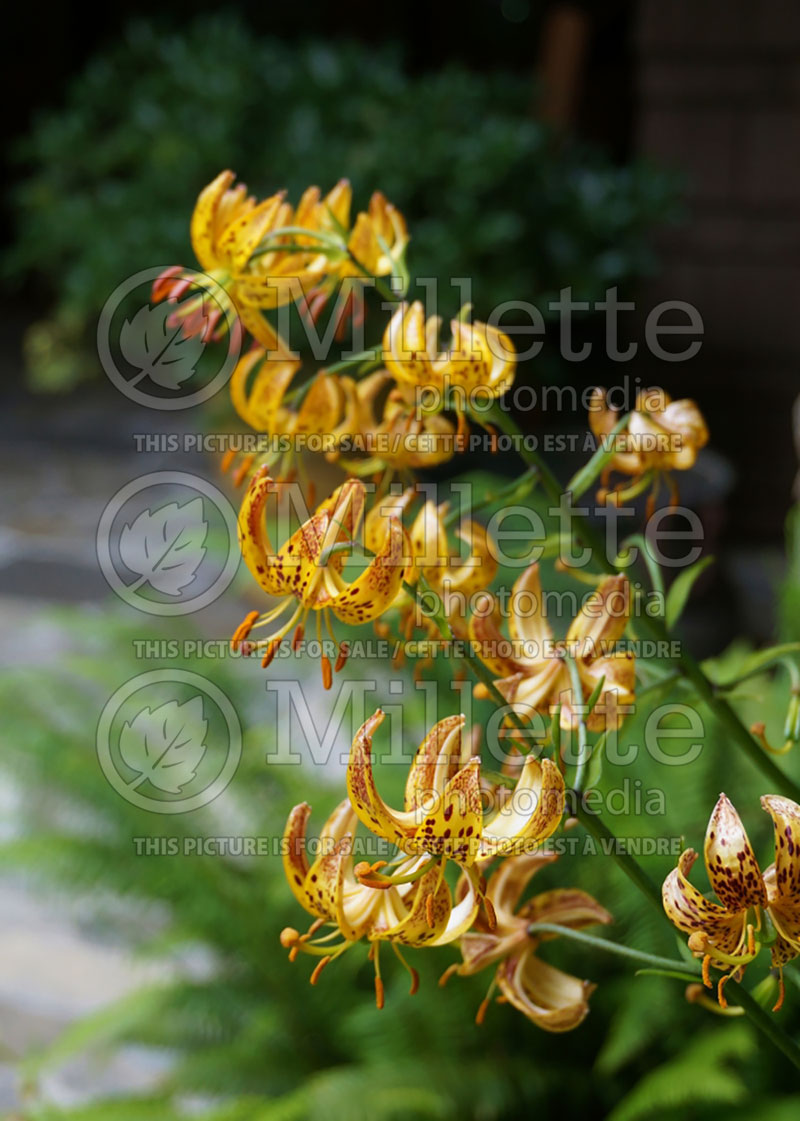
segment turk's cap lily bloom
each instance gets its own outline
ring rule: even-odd
[[[371,943],[371,958],[375,967],[376,1002],[383,1008],[383,986],[380,975],[379,944],[389,942],[412,979],[412,995],[418,988],[418,975],[401,954],[399,946],[417,948],[447,945],[460,937],[474,922],[480,904],[471,884],[461,890],[457,904],[438,864],[423,857],[405,858],[395,868],[397,882],[372,886],[359,880],[353,862],[353,840],[357,825],[356,816],[347,798],[332,812],[319,837],[319,856],[310,864],[306,850],[306,829],[311,807],[303,803],[291,810],[282,843],[284,873],[296,900],[315,920],[304,935],[289,927],[281,933],[281,943],[290,950],[292,960],[300,952],[319,958],[310,980],[315,985],[323,968],[363,938]],[[314,937],[325,926],[333,927],[333,932]],[[340,942],[332,942],[338,933]]]
[[[200,266],[215,283],[214,298],[222,307],[212,314],[213,324],[204,310],[203,295],[182,304],[175,314],[185,334],[203,333],[209,339],[222,313],[234,315],[259,344],[272,353],[286,352],[285,344],[260,311],[290,303],[316,288],[335,266],[330,241],[338,227],[348,225],[351,189],[346,180],[341,180],[323,200],[318,187],[308,188],[294,209],[281,191],[260,202],[248,194],[244,184],[234,186],[235,174],[226,169],[200,192],[190,223],[191,243]],[[154,286],[154,298],[175,300],[196,283],[196,275],[188,270],[177,268],[167,270]],[[287,227],[308,229],[308,234],[282,233]],[[343,240],[338,255],[347,254]]]
[[[520,901],[533,876],[542,867],[555,861],[558,854],[539,852],[508,857],[491,875],[486,891],[496,918],[496,927],[490,931],[478,916],[472,930],[462,935],[460,942],[463,961],[454,971],[463,976],[474,974],[491,965],[497,966],[494,980],[504,998],[540,1028],[553,1032],[568,1031],[578,1026],[589,1012],[588,999],[595,985],[568,974],[540,959],[536,953],[539,943],[557,937],[551,934],[530,934],[529,929],[533,923],[550,923],[574,929],[612,921],[611,915],[589,894],[579,889],[559,888],[539,893],[520,905]]]
[[[700,449],[707,444],[709,437],[707,425],[695,402],[689,399],[673,400],[662,388],[641,389],[624,431],[616,435],[614,447],[618,449],[611,462],[610,467],[624,474],[639,475],[651,469],[662,470],[684,470],[693,467]],[[605,389],[599,387],[594,390],[589,406],[589,421],[592,432],[599,439],[610,436],[620,417],[619,411],[608,407]]]
[[[378,277],[392,274],[402,259],[409,240],[406,222],[400,211],[379,191],[375,191],[371,197],[367,211],[358,214],[347,243],[348,252],[363,268],[367,273]],[[339,275],[364,275],[351,260],[345,258],[339,269]]]
[[[629,650],[617,647],[630,617],[630,586],[624,575],[610,576],[585,600],[568,630],[563,647],[556,642],[545,613],[539,566],[534,563],[522,573],[512,588],[508,621],[509,639],[503,637],[498,600],[488,595],[480,611],[471,615],[468,629],[477,654],[498,678],[495,684],[506,700],[520,712],[533,709],[546,715],[557,703],[561,705],[560,725],[566,729],[576,727],[581,708],[602,679],[602,687],[591,712],[585,718],[591,732],[619,726],[635,700],[635,655]],[[575,660],[583,696],[575,697],[570,673],[563,657],[565,653]]]
[[[439,721],[422,741],[408,773],[403,810],[391,809],[378,794],[373,775],[372,740],[385,715],[380,709],[364,723],[354,737],[347,769],[348,794],[359,819],[373,832],[406,853],[450,858],[469,870],[481,859],[527,851],[552,834],[560,823],[564,808],[564,780],[557,766],[548,759],[538,760],[529,755],[521,768],[516,787],[489,819],[484,820],[481,792],[480,759],[472,754],[469,737],[462,737],[465,717],[457,714]]]
[[[446,518],[449,507],[447,502],[438,504],[426,499],[413,518],[408,531],[411,550],[407,578],[409,583],[417,583],[422,575],[437,592],[459,594],[466,598],[491,583],[497,573],[498,563],[487,530],[481,523],[466,518],[455,526],[454,534],[467,548],[456,553],[448,537]],[[399,494],[386,496],[373,505],[365,519],[365,545],[374,550],[384,536],[387,519],[407,517],[417,498],[417,490],[411,486]]]
[[[667,877],[661,890],[665,912],[676,927],[690,936],[688,945],[704,962],[704,979],[708,985],[708,964],[726,973],[719,985],[720,1002],[724,1004],[721,990],[728,975],[741,976],[745,966],[758,955],[762,942],[771,942],[771,964],[778,969],[800,952],[800,807],[788,798],[772,795],[761,797],[762,807],[774,821],[774,863],[762,873],[740,817],[724,792],[719,798],[708,824],[704,848],[704,860],[711,887],[719,902],[707,899],[688,879],[698,854],[690,848],[681,853],[677,866]],[[775,932],[771,937],[764,931],[766,914]]]
[[[311,808],[304,802],[290,812],[284,835],[282,850],[285,876],[295,897],[309,914],[335,925],[347,941],[357,941],[361,939],[395,941],[410,946],[436,946],[448,944],[461,936],[474,922],[479,906],[473,890],[468,886],[455,906],[450,889],[438,866],[415,857],[398,865],[399,883],[378,887],[369,886],[356,877],[352,845],[359,820],[347,798],[332,813],[320,834],[317,858],[310,864],[306,852],[306,830]]]
[[[455,427],[449,419],[439,414],[425,413],[415,407],[413,386],[397,383],[387,370],[378,370],[357,381],[347,375],[338,378],[344,398],[344,413],[333,435],[340,446],[329,455],[330,460],[341,462],[353,474],[368,474],[387,467],[397,471],[432,468],[450,460],[456,452]],[[356,459],[349,457],[353,451],[365,452],[368,458]]]
[[[329,611],[345,624],[356,625],[376,619],[394,602],[403,580],[409,548],[405,531],[399,519],[389,519],[381,546],[354,578],[348,581],[344,575],[345,552],[353,552],[365,508],[365,486],[358,480],[348,479],[276,550],[270,542],[264,513],[270,497],[278,488],[264,467],[255,473],[245,494],[238,518],[239,541],[244,562],[261,588],[280,602],[265,614],[251,613],[233,637],[235,645],[248,639],[250,651],[264,651],[264,665],[269,664],[282,638],[296,625],[293,646],[300,643],[309,611],[323,612],[330,627]],[[271,624],[275,627],[267,637],[254,642],[247,638],[252,630]],[[326,654],[321,657],[325,688],[330,687],[330,667]],[[287,608],[293,610],[289,618],[279,621]]]
[[[513,383],[516,367],[516,352],[509,336],[495,327],[481,322],[464,323],[457,319],[451,321],[452,337],[450,347],[443,351],[439,350],[440,317],[432,316],[426,320],[423,305],[417,300],[410,304],[400,304],[386,327],[383,339],[384,362],[398,382],[420,387],[432,387],[441,393],[449,389],[462,391],[452,403],[458,412],[463,408],[463,394],[479,389],[493,397],[500,397]]]
[[[254,346],[238,360],[230,380],[231,401],[239,416],[255,431],[270,435],[325,434],[335,427],[339,420],[343,406],[342,393],[336,378],[321,373],[311,382],[296,410],[283,402],[295,376],[302,366],[297,360],[269,358],[263,347]]]

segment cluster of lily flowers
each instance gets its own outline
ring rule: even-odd
[[[294,208],[281,192],[259,202],[226,170],[201,192],[190,224],[194,251],[214,290],[213,306],[191,270],[169,268],[156,283],[153,297],[173,303],[172,322],[207,339],[249,333],[253,343],[238,360],[229,384],[233,406],[245,424],[268,439],[265,453],[239,456],[234,481],[246,485],[238,521],[242,559],[271,604],[248,615],[233,635],[232,645],[270,665],[284,642],[297,651],[312,617],[321,641],[323,624],[338,656],[319,655],[326,689],[348,658],[348,643],[333,628],[372,625],[383,634],[393,617],[402,633],[442,626],[419,612],[420,587],[472,603],[479,592],[481,610],[446,612],[449,636],[463,638],[488,674],[474,692],[506,701],[505,728],[513,747],[502,777],[483,772],[461,714],[444,717],[425,737],[408,772],[403,809],[388,807],[374,785],[372,744],[384,716],[380,708],[356,733],[349,756],[346,797],[320,830],[316,859],[308,860],[306,832],[311,808],[303,802],[290,812],[283,841],[286,882],[313,922],[305,933],[287,927],[280,937],[292,960],[303,954],[316,958],[312,984],[327,965],[359,942],[369,944],[378,1007],[384,1006],[379,947],[387,942],[418,985],[418,976],[402,951],[454,945],[462,955],[443,975],[470,975],[493,966],[492,983],[476,1017],[481,1022],[494,992],[549,1032],[570,1030],[586,1017],[592,985],[541,960],[537,948],[554,934],[536,930],[541,922],[573,929],[612,921],[607,911],[585,891],[559,887],[525,898],[533,874],[557,857],[543,842],[568,825],[559,730],[604,733],[619,727],[635,703],[635,655],[620,644],[631,616],[631,590],[624,575],[599,578],[559,644],[545,615],[539,565],[530,565],[515,583],[506,625],[491,585],[497,573],[496,551],[485,527],[471,517],[454,521],[446,505],[419,498],[415,471],[441,465],[459,452],[468,429],[467,395],[477,390],[494,400],[513,384],[517,360],[510,338],[497,328],[462,314],[452,321],[449,346],[440,344],[441,321],[398,293],[378,350],[359,363],[339,363],[295,384],[302,365],[265,313],[288,304],[314,320],[343,282],[349,283],[338,326],[366,315],[363,288],[389,276],[407,287],[405,218],[379,191],[351,222],[351,189],[343,179],[325,196],[311,186]],[[712,966],[723,972],[718,993],[768,943],[777,967],[800,952],[800,808],[778,797],[763,800],[776,825],[776,864],[762,876],[736,813],[723,795],[709,825],[705,861],[721,906],[709,902],[686,878],[696,855],[688,849],[664,885],[664,907],[702,961],[705,981]],[[671,398],[662,390],[642,390],[629,416],[620,418],[599,388],[589,409],[589,424],[597,439],[612,440],[597,499],[617,504],[666,483],[674,497],[673,472],[691,467],[709,435],[695,403]],[[278,544],[267,526],[276,519],[285,485],[304,464],[269,441],[291,445],[300,435],[324,437],[323,454],[348,477]],[[550,758],[532,753],[518,729],[533,712],[551,717]],[[386,849],[388,860],[356,861],[358,825]],[[371,502],[363,478],[376,478]],[[354,437],[367,454],[351,455]]]

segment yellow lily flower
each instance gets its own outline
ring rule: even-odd
[[[508,622],[510,640],[502,636],[499,605],[495,597],[487,596],[487,611],[470,616],[469,633],[479,657],[497,677],[496,687],[516,711],[550,713],[558,703],[561,707],[560,724],[564,730],[578,726],[577,706],[586,703],[602,678],[604,682],[591,713],[585,718],[588,730],[595,731],[619,727],[635,700],[635,653],[613,647],[623,636],[630,614],[630,591],[627,579],[622,575],[607,577],[581,607],[562,645],[556,643],[544,611],[539,567],[534,562],[515,582],[511,597],[512,610]],[[576,662],[583,695],[579,699],[574,696],[571,676],[563,658],[566,651]]]
[[[437,350],[441,319],[435,316],[426,320],[423,305],[416,300],[413,304],[401,304],[394,313],[384,333],[383,342],[384,358],[387,368],[400,383],[407,383],[414,387],[435,389],[442,397],[452,391],[452,405],[460,417],[466,407],[466,395],[479,390],[491,397],[500,397],[513,383],[516,367],[516,353],[510,338],[497,328],[481,322],[464,323],[457,319],[451,321],[452,337],[450,347],[444,351]]]
[[[498,567],[497,560],[485,527],[478,522],[466,519],[455,527],[455,535],[468,547],[464,559],[455,555],[449,542],[445,518],[448,511],[448,503],[437,504],[427,499],[410,525],[409,534],[411,550],[406,583],[416,585],[422,577],[439,597],[442,611],[448,618],[454,632],[460,636],[466,612],[466,604],[476,591],[486,587],[495,577]],[[405,517],[417,496],[414,488],[407,488],[402,494],[385,496],[370,509],[365,521],[365,545],[375,550],[384,536],[387,519]],[[415,626],[424,627],[434,636],[439,636],[436,623],[422,612],[413,596],[401,587],[394,604],[401,612],[400,631],[409,637]]]
[[[488,819],[484,820],[481,795],[480,758],[472,756],[469,740],[462,741],[464,715],[453,715],[438,722],[419,747],[407,778],[403,811],[389,808],[377,792],[372,771],[372,738],[385,716],[380,709],[362,725],[353,740],[347,771],[347,783],[349,798],[360,820],[372,831],[409,855],[430,855],[453,860],[474,877],[476,861],[525,851],[552,834],[560,823],[564,807],[564,781],[558,768],[548,759],[525,758],[515,790]]]
[[[682,853],[676,866],[663,883],[662,896],[665,912],[676,927],[689,935],[689,948],[703,960],[703,981],[711,988],[709,969],[711,965],[724,973],[717,986],[719,1003],[725,1008],[724,985],[730,976],[740,979],[747,964],[755,958],[765,942],[771,945],[771,963],[779,970],[800,951],[800,806],[786,798],[774,795],[761,797],[762,808],[771,816],[774,826],[774,863],[762,874],[738,812],[723,792],[719,798],[708,824],[704,848],[704,858],[709,881],[720,903],[711,902],[687,879],[698,854],[691,848]],[[774,940],[765,932],[764,913],[769,916],[774,932]],[[784,994],[782,972],[780,996],[774,1010],[781,1006]]]
[[[234,173],[226,169],[199,194],[190,224],[191,243],[201,268],[218,284],[221,292],[248,331],[268,351],[286,350],[274,329],[262,316],[258,309],[271,309],[293,301],[304,291],[310,291],[336,264],[329,261],[328,244],[309,235],[278,232],[286,227],[299,227],[324,234],[333,234],[337,222],[348,224],[351,189],[344,179],[322,200],[318,187],[309,187],[294,210],[281,191],[260,202],[247,194],[244,184],[233,187]],[[192,284],[192,274],[170,269],[154,287],[154,298],[176,299]],[[194,333],[200,325],[206,330],[206,318],[192,301],[185,302],[179,310],[185,333]]]
[[[495,987],[499,987],[503,998],[539,1027],[549,1032],[565,1032],[577,1027],[589,1012],[588,998],[596,987],[544,962],[535,954],[539,944],[556,936],[547,934],[529,934],[532,923],[552,923],[578,930],[596,923],[610,924],[612,917],[592,896],[578,889],[554,889],[536,895],[520,906],[519,902],[532,877],[539,868],[556,860],[558,854],[542,852],[513,856],[503,861],[490,877],[486,893],[496,917],[496,927],[491,931],[479,916],[472,930],[462,935],[460,943],[463,961],[446,971],[443,982],[454,972],[462,976],[472,975],[491,965],[497,966],[489,994],[479,1007],[476,1022],[482,1022]]]
[[[343,578],[344,551],[353,545],[362,523],[366,491],[361,481],[349,479],[318,507],[313,515],[276,551],[270,543],[265,524],[265,506],[277,487],[264,468],[255,474],[244,497],[238,520],[240,544],[244,561],[261,588],[280,602],[263,616],[252,612],[232,637],[235,646],[243,642],[254,628],[275,625],[268,637],[249,643],[251,651],[265,651],[263,664],[269,664],[282,638],[295,626],[293,643],[296,647],[302,639],[309,610],[318,612],[317,637],[321,639],[320,618],[324,617],[331,635],[329,612],[346,624],[355,625],[374,620],[392,604],[402,583],[408,549],[406,534],[398,518],[389,519],[381,546],[362,571],[350,583]],[[330,660],[322,654],[322,671],[326,688],[331,686]],[[291,615],[279,622],[289,609]]]
[[[372,887],[358,879],[353,862],[353,842],[358,820],[347,798],[332,813],[319,836],[319,857],[310,865],[306,851],[306,829],[311,810],[304,802],[290,812],[283,838],[283,865],[286,878],[297,901],[316,920],[304,936],[289,927],[282,932],[281,941],[293,957],[301,951],[321,958],[310,979],[315,984],[324,966],[364,938],[372,944],[371,956],[376,969],[376,997],[379,1008],[383,1006],[383,987],[380,975],[378,943],[389,942],[412,977],[412,994],[418,986],[417,972],[406,963],[398,946],[417,947],[441,946],[453,942],[469,929],[477,915],[478,901],[473,889],[468,885],[455,904],[439,863],[424,857],[411,857],[395,865],[395,882]],[[332,931],[315,939],[318,931],[327,925]],[[332,945],[331,941],[338,934],[342,940]]]
[[[301,362],[287,359],[270,359],[262,347],[254,346],[237,361],[229,383],[231,400],[238,415],[254,430],[268,437],[277,445],[278,437],[294,437],[304,435],[326,436],[336,427],[342,412],[343,396],[336,378],[323,372],[316,376],[305,390],[297,408],[286,402],[286,396],[293,379],[301,367]],[[293,458],[293,449],[284,454],[280,447],[269,448],[258,463],[253,455],[244,456],[235,477],[237,486],[254,467],[269,466],[284,455],[290,463]],[[227,470],[235,455],[229,454],[223,461],[223,471]],[[285,477],[287,471],[281,470],[276,478]]]
[[[604,475],[603,487],[597,496],[602,500],[623,501],[639,492],[641,486],[609,493],[606,486],[611,470],[645,481],[655,474],[688,469],[694,465],[699,450],[708,443],[709,435],[706,423],[695,402],[689,399],[673,400],[662,388],[641,389],[625,429],[614,437],[616,451]],[[599,387],[594,390],[589,406],[589,422],[592,433],[600,440],[609,437],[619,419],[619,412],[608,407],[605,389]]]
[[[364,271],[373,276],[391,275],[396,269],[409,241],[407,226],[404,217],[396,207],[388,201],[380,191],[375,191],[371,197],[367,211],[358,214],[347,244],[350,254],[364,269],[360,271],[353,262],[345,258],[339,268],[339,275],[364,275]]]
[[[343,417],[334,433],[342,446],[329,455],[329,460],[341,463],[350,472],[363,475],[390,469],[396,473],[435,467],[451,459],[457,450],[454,425],[442,415],[421,412],[415,408],[413,388],[407,384],[397,384],[387,370],[378,370],[358,381],[346,376],[338,378],[345,400]],[[368,458],[352,459],[349,454],[354,450],[366,452]]]

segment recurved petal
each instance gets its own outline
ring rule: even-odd
[[[529,850],[533,844],[550,836],[560,823],[564,808],[564,780],[558,768],[548,759],[538,760],[528,755],[512,795],[501,807],[488,824],[484,825],[481,856],[516,853]]]
[[[497,981],[500,989],[509,1002],[540,1028],[552,1032],[565,1032],[577,1027],[589,1012],[588,998],[596,986],[568,974],[540,960],[533,951],[529,949],[518,955],[510,957],[498,966]]]
[[[449,944],[464,937],[473,925],[477,917],[480,905],[480,901],[477,889],[477,871],[474,867],[466,870],[467,889],[452,906],[445,928],[435,939],[427,944],[434,946],[439,946]]]
[[[456,534],[468,547],[468,555],[462,564],[452,564],[446,572],[446,589],[452,593],[456,592],[468,599],[475,593],[491,584],[498,570],[498,562],[493,552],[491,542],[485,527],[481,524],[473,521],[468,521],[458,527]]]
[[[314,379],[299,408],[293,428],[294,434],[317,434],[324,435],[333,431],[339,422],[343,405],[343,394],[335,377],[321,373]]]
[[[667,876],[662,888],[662,901],[666,914],[676,927],[685,933],[705,932],[725,954],[732,954],[738,951],[744,930],[745,914],[740,912],[732,912],[709,900],[689,881],[688,875],[698,855],[693,849],[687,849],[680,856],[677,867]]]
[[[214,269],[218,264],[216,256],[215,245],[216,221],[218,208],[223,197],[235,178],[234,172],[226,169],[201,191],[196,203],[190,225],[190,236],[193,250],[202,268],[207,271]]]
[[[459,769],[461,760],[461,732],[465,722],[464,714],[455,714],[441,720],[430,730],[418,749],[408,773],[405,790],[405,809],[420,814],[431,797],[440,797],[447,783]]]
[[[776,896],[800,901],[800,806],[790,799],[775,795],[761,797],[761,806],[772,817],[774,828],[775,861],[774,870],[774,888]]]
[[[418,827],[410,844],[413,851],[445,855],[467,866],[473,863],[479,852],[482,811],[480,779],[480,761],[475,757],[447,783],[441,795],[434,794],[419,823]]]
[[[552,639],[552,631],[546,619],[542,594],[540,571],[538,563],[532,563],[516,580],[512,590],[512,611],[509,618],[509,631],[511,638],[519,643],[521,647],[518,657],[532,663],[544,659],[546,646]]]
[[[452,910],[452,900],[449,887],[439,868],[435,867],[422,876],[417,883],[408,903],[408,911],[398,923],[383,930],[376,927],[368,936],[372,939],[387,940],[410,946],[430,946],[444,935]]]
[[[238,519],[238,537],[243,558],[250,572],[263,589],[270,595],[284,595],[289,589],[283,567],[275,554],[266,532],[264,514],[266,503],[274,488],[273,480],[269,477],[266,468],[261,468],[254,476],[244,496]]]
[[[611,914],[590,895],[582,890],[569,888],[551,890],[536,895],[521,908],[519,914],[526,919],[528,923],[550,923],[577,929],[596,924],[607,924],[613,921]],[[546,940],[556,935],[536,935],[537,939]]]
[[[221,233],[218,240],[220,251],[230,262],[231,270],[234,274],[242,272],[259,243],[271,227],[283,200],[283,193],[279,193],[261,202],[252,209],[234,217]]]
[[[567,636],[568,647],[577,646],[575,657],[590,662],[609,653],[613,644],[622,637],[630,616],[630,586],[625,576],[608,576],[584,603],[569,629]]]
[[[452,340],[451,349],[447,356],[445,371],[452,384],[470,390],[479,386],[497,396],[505,392],[513,382],[516,366],[516,353],[509,336],[490,325],[478,322],[468,323],[451,320]]]
[[[391,606],[402,587],[406,569],[405,561],[409,553],[406,532],[397,518],[390,518],[383,548],[371,559],[369,564],[353,581],[330,600],[330,605],[337,617],[347,624],[356,625],[375,619]]]
[[[308,909],[307,897],[303,887],[309,871],[309,867],[306,850],[306,830],[311,808],[306,802],[293,807],[289,815],[282,840],[282,859],[285,876],[295,897],[304,908]]]
[[[241,357],[236,366],[230,381],[231,400],[239,416],[257,431],[272,434],[275,430],[275,421],[283,396],[300,366],[300,362],[274,361],[266,360],[263,347],[255,347]]]
[[[498,601],[491,593],[485,592],[480,597],[480,610],[472,613],[469,618],[468,632],[476,653],[488,668],[499,677],[506,677],[522,669],[521,665],[512,655],[512,643],[502,635],[500,627],[501,615]]]
[[[425,316],[423,306],[418,300],[410,305],[401,304],[392,317],[385,331],[383,341],[384,357],[387,368],[399,382],[424,385],[432,381],[433,371],[430,357],[427,352]]]
[[[347,768],[347,784],[348,796],[358,817],[367,828],[390,841],[403,851],[411,851],[408,846],[417,826],[416,813],[399,812],[389,808],[377,792],[374,780],[372,761],[372,741],[374,733],[386,715],[379,708],[358,730],[353,740]]]
[[[800,900],[786,896],[781,897],[776,883],[776,867],[773,863],[766,870],[763,877],[768,899],[768,908],[777,936],[771,952],[773,966],[781,966],[800,953]]]
[[[762,875],[742,822],[729,799],[722,792],[710,818],[705,838],[704,857],[711,886],[724,908],[730,912],[739,912],[750,906],[766,904],[766,894]]]

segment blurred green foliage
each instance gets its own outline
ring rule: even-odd
[[[8,283],[34,275],[52,302],[52,314],[28,333],[27,358],[35,386],[60,390],[97,371],[89,344],[99,310],[119,282],[145,267],[193,261],[188,241],[189,218],[198,190],[224,167],[234,168],[258,194],[287,186],[293,199],[311,182],[327,189],[343,175],[352,181],[361,208],[374,188],[380,188],[407,214],[413,238],[409,262],[416,277],[474,277],[474,303],[483,310],[509,299],[534,301],[542,308],[564,286],[571,285],[576,298],[595,300],[611,285],[626,286],[655,268],[650,239],[655,227],[676,215],[675,179],[642,163],[616,168],[601,154],[573,142],[557,143],[531,115],[532,91],[528,75],[473,73],[455,66],[417,76],[406,74],[398,51],[343,42],[308,42],[299,46],[254,37],[236,18],[203,16],[177,33],[143,22],[130,27],[123,39],[95,58],[69,88],[63,105],[41,116],[17,154],[26,172],[12,195],[18,233],[3,270]],[[452,312],[463,302],[454,290]]]
[[[659,977],[636,977],[627,962],[562,941],[546,945],[542,956],[598,983],[588,1021],[567,1036],[547,1036],[504,1005],[492,1005],[483,1028],[472,1022],[490,975],[451,980],[444,991],[435,982],[457,950],[409,953],[422,978],[420,993],[410,998],[407,975],[389,955],[384,965],[388,1005],[376,1011],[365,945],[353,949],[326,970],[318,986],[308,986],[309,961],[289,962],[277,939],[282,927],[306,922],[285,884],[278,857],[137,856],[133,837],[280,836],[289,807],[303,799],[313,803],[315,830],[344,792],[340,768],[266,765],[280,733],[258,660],[193,659],[166,663],[204,673],[232,698],[245,730],[244,758],[228,791],[203,811],[165,817],[138,810],[119,797],[104,780],[94,752],[95,716],[118,685],[142,671],[133,640],[195,637],[187,623],[149,621],[146,631],[109,611],[100,615],[68,610],[48,622],[69,634],[74,653],[52,668],[14,671],[0,686],[6,744],[1,764],[21,793],[14,835],[0,846],[0,870],[58,896],[95,934],[172,965],[174,974],[71,1027],[48,1051],[26,1057],[21,1068],[29,1090],[24,1121],[331,1121],[509,1121],[530,1115],[664,1121],[711,1118],[789,1120],[800,1106],[792,1070],[742,1019],[725,1020],[685,1001],[682,983]],[[600,786],[608,800],[604,818],[620,838],[651,837],[698,846],[721,785],[737,804],[764,865],[770,861],[771,825],[758,806],[761,778],[726,740],[702,706],[702,750],[691,766],[669,765],[642,747],[644,722],[668,699],[698,708],[686,687],[649,693],[621,734],[620,752],[639,751],[627,763],[606,761]],[[583,850],[583,828],[574,828],[580,848],[539,873],[535,889],[573,884],[590,890],[616,917],[605,937],[673,958],[682,954],[680,938],[603,853]],[[86,1049],[106,1051],[127,1042],[171,1056],[169,1071],[147,1097],[124,1097],[60,1109],[38,1098],[39,1075]],[[423,711],[427,689],[415,689],[409,675],[361,660],[344,671],[378,686],[366,703],[402,700],[408,752],[419,740],[429,717]],[[742,686],[736,703],[747,719],[767,719],[768,731],[781,722],[787,694],[781,680],[765,675]],[[469,695],[453,691],[453,663],[439,657],[423,678],[436,684],[440,716],[466,704]],[[800,988],[790,967],[786,1007],[778,1019],[789,1031],[800,1029]],[[400,790],[405,769],[385,761],[377,779],[388,797]],[[731,650],[714,665],[719,676],[732,677],[748,656],[745,646]],[[674,863],[674,855],[654,853],[640,860],[658,883]],[[569,577],[547,570],[546,587],[570,587]],[[765,961],[747,969],[750,987],[766,974]],[[402,695],[388,690],[388,676],[404,681]],[[687,743],[678,739],[663,750],[681,755]],[[492,706],[479,703],[473,717],[484,721]],[[315,674],[304,677],[314,707]],[[343,726],[336,748],[347,752],[347,731]],[[683,729],[685,715],[660,716]]]

